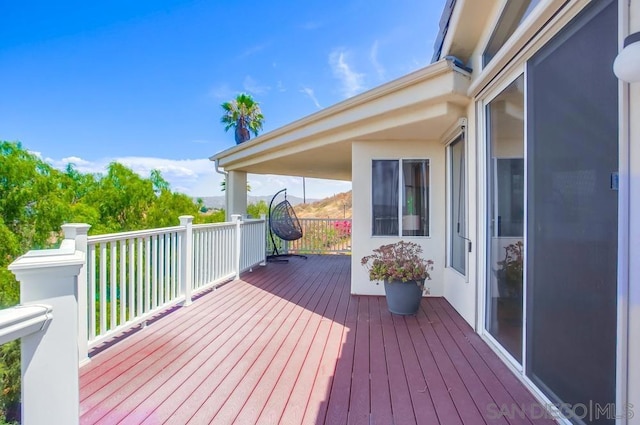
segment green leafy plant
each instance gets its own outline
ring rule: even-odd
[[[361,264],[368,270],[370,280],[378,282],[383,281],[387,282],[396,281],[406,282],[411,281],[425,282],[425,279],[431,279],[430,273],[433,269],[433,261],[422,257],[422,247],[416,243],[401,241],[393,244],[383,245],[378,248],[373,250],[373,254],[366,256],[361,259]]]
[[[509,296],[513,297],[521,295],[522,291],[523,273],[523,241],[519,241],[513,244],[510,244],[505,247],[505,255],[503,259],[497,263],[500,268],[497,271],[498,278],[503,279],[509,292]]]

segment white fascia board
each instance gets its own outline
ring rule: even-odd
[[[252,140],[212,156],[211,160],[218,160],[221,165],[229,169],[234,168],[241,162],[246,164],[253,157],[260,161],[274,152],[281,152],[275,156],[282,156],[282,149],[290,149],[294,144],[303,146],[303,150],[319,143],[323,144],[330,141],[320,139],[329,134],[332,143],[354,136],[353,127],[368,125],[374,120],[383,119],[388,114],[422,105],[427,106],[439,103],[453,102],[463,104],[467,102],[466,92],[470,81],[470,74],[455,67],[448,60],[442,60],[418,71],[297,121]],[[341,136],[335,136],[341,131],[346,132]],[[364,134],[371,131],[360,131]]]

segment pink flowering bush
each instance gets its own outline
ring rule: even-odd
[[[393,244],[383,245],[373,251],[373,254],[362,258],[361,263],[369,272],[369,277],[371,281],[383,281],[387,282],[394,281],[415,281],[424,282],[425,279],[431,279],[429,272],[433,270],[433,261],[425,259],[421,256],[423,251],[421,246],[412,242],[399,241]]]
[[[347,220],[338,220],[340,221],[336,221],[333,223],[334,229],[336,230],[338,238],[345,238],[351,236],[351,221]]]

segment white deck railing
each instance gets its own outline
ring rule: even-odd
[[[299,240],[287,242],[286,249],[289,253],[329,254],[346,253],[351,252],[351,219],[337,219],[301,218],[299,219],[303,232],[303,237]]]
[[[22,364],[21,384],[22,424],[27,425],[54,423],[74,425],[79,423],[79,369],[78,319],[80,315],[78,308],[78,281],[85,259],[84,252],[78,249],[74,240],[65,239],[59,249],[31,251],[13,262],[9,267],[21,284],[20,299],[22,305],[0,311],[0,344],[20,338],[21,342]]]
[[[238,216],[234,216],[234,222],[199,225],[193,225],[190,217],[181,217],[181,225],[174,227],[87,237],[87,302],[88,318],[86,326],[87,349],[91,349],[125,329],[144,322],[159,312],[179,303],[189,304],[194,293],[238,277],[240,273],[266,260],[265,219],[241,221]]]

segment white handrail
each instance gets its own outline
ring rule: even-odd
[[[180,226],[87,237],[87,285],[85,310],[89,311],[86,329],[87,351],[124,330],[144,322],[157,313],[179,303],[189,306],[193,294],[237,277],[242,272],[258,264],[264,264],[266,256],[266,222],[264,218],[236,222],[193,225],[191,216],[182,216]]]
[[[35,333],[44,330],[49,322],[52,318],[52,307],[47,305],[30,304],[32,305],[22,305],[0,310],[0,345]]]

